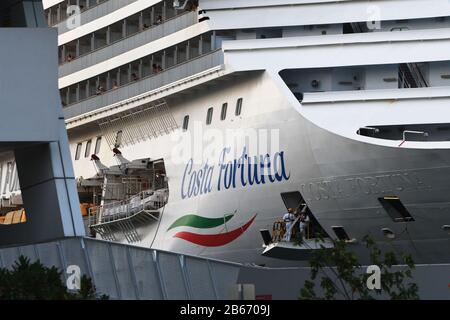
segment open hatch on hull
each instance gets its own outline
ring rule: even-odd
[[[387,197],[380,198],[378,199],[386,211],[393,220],[395,222],[409,222],[414,221],[414,219],[411,215],[398,197],[392,196],[385,196]]]
[[[130,161],[126,159],[118,149],[113,148],[118,165],[110,167],[104,166],[96,156],[92,158],[98,170],[98,177],[101,181],[99,185],[102,192],[100,204],[88,208],[88,225],[92,234],[99,234],[104,240],[119,241],[118,237],[124,239],[129,243],[134,243],[142,240],[142,236],[139,231],[139,227],[159,221],[161,213],[168,199],[168,187],[163,159],[141,159]]]
[[[294,219],[289,222],[284,221],[282,217],[278,220],[274,222],[271,235],[268,229],[260,230],[264,243],[265,249],[262,254],[263,256],[280,259],[293,260],[304,260],[308,259],[313,251],[322,248],[320,247],[332,248],[334,245],[332,240],[313,214],[306,203],[300,192],[294,191],[280,194],[287,210],[292,209]]]
[[[292,208],[296,214],[304,214],[306,218],[306,225],[304,238],[308,239],[321,238],[330,237],[318,221],[306,203],[306,202],[300,192],[295,191],[280,194],[285,205],[287,209]],[[294,235],[299,229],[300,219],[293,226]]]

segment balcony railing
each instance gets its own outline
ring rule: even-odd
[[[182,14],[166,21],[160,25],[153,26],[143,31],[117,41],[112,44],[86,54],[70,62],[60,65],[59,70],[59,77],[63,77],[83,69],[107,60],[138,47],[146,44],[186,28],[197,23],[197,12],[186,12]]]
[[[93,7],[88,9],[80,14],[80,20],[81,26],[95,20],[101,17],[111,13],[138,0],[110,0],[103,3],[96,5]],[[56,25],[58,29],[58,34],[62,34],[71,30],[69,25],[68,26],[67,19],[62,21]]]
[[[67,106],[63,109],[66,120],[113,104],[153,90],[214,67],[223,64],[223,54],[221,50],[208,53],[166,69],[160,73],[146,77],[134,82],[122,86],[116,89],[110,90],[100,95],[95,95],[76,103]]]

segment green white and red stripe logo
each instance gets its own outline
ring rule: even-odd
[[[225,245],[233,241],[243,234],[250,226],[256,218],[256,213],[250,220],[241,226],[233,230],[222,233],[209,234],[205,234],[183,231],[178,232],[173,236],[201,246],[212,247],[216,247]],[[181,217],[171,224],[167,231],[181,227],[190,227],[200,229],[202,230],[215,228],[226,224],[230,219],[234,217],[234,214],[224,215],[223,217],[213,218],[209,218],[193,214],[189,214]]]

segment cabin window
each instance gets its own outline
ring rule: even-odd
[[[76,149],[75,156],[75,160],[79,160],[81,153],[82,143],[78,143]]]
[[[240,97],[237,101],[236,106],[235,115],[238,116],[241,114],[242,109],[242,105],[243,99],[241,98]]]
[[[213,111],[213,107],[210,107],[207,112],[206,123],[206,125],[210,125],[212,121]]]
[[[227,103],[223,103],[221,111],[221,115],[220,118],[222,121],[226,119],[227,109],[227,105],[228,105]]]
[[[94,153],[97,154],[100,152],[101,143],[102,137],[97,137],[95,147]]]
[[[189,115],[186,115],[183,120],[183,125],[182,127],[183,131],[187,131],[188,130],[189,120]]]
[[[338,239],[342,241],[349,241],[350,239],[350,238],[344,228],[345,227],[339,226],[332,226],[332,228]]]
[[[122,137],[123,133],[121,129],[120,131],[118,131],[116,135],[115,146],[117,148],[121,146],[122,142]]]
[[[395,222],[405,222],[414,221],[414,219],[410,214],[401,201],[398,197],[390,196],[389,197],[385,197],[381,198],[378,199],[388,214],[393,220]]]
[[[91,149],[92,140],[88,140],[86,144],[84,157],[86,158],[89,157]]]

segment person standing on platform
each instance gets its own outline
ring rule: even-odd
[[[283,238],[283,241],[287,241],[288,243],[291,239],[292,229],[295,219],[295,216],[292,208],[288,208],[287,214],[286,212],[283,217],[283,221],[285,222],[286,230],[285,234]]]

